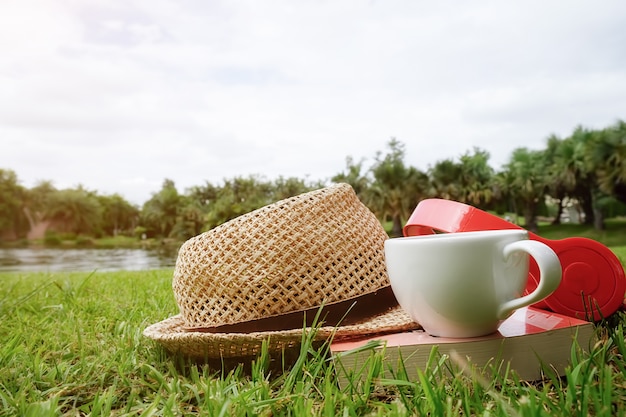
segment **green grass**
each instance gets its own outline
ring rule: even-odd
[[[622,246],[626,245],[626,220],[622,218],[605,220],[605,230],[597,230],[590,226],[577,224],[545,225],[540,225],[538,230],[540,236],[550,239],[561,239],[573,236],[577,236],[589,238],[600,242],[612,248],[616,246]]]
[[[566,416],[617,415],[626,405],[625,333],[626,315],[619,312],[597,327],[600,341],[588,354],[573,348],[571,366],[563,378],[547,375],[544,381],[531,384],[517,379],[514,374],[487,380],[460,373],[452,378],[436,367],[425,371],[418,380],[408,380],[400,367],[390,379],[381,379],[382,361],[374,355],[372,371],[359,387],[339,387],[333,362],[326,359],[324,346],[314,350],[306,340],[294,366],[284,370],[264,355],[248,369],[221,370],[168,355],[158,345],[142,336],[145,327],[177,312],[171,289],[171,270],[141,272],[28,274],[0,273],[0,416],[113,415],[143,416],[214,415],[319,415],[323,416],[404,415]]]
[[[442,362],[420,374],[418,380],[409,380],[401,367],[382,372],[385,366],[379,355],[371,357],[370,372],[359,386],[339,386],[334,362],[327,360],[327,346],[313,348],[306,339],[294,365],[283,369],[279,361],[271,361],[265,354],[250,366],[224,370],[169,355],[158,345],[142,336],[143,328],[178,312],[171,289],[172,270],[102,273],[0,273],[0,416],[109,416],[248,415],[343,415],[348,416],[379,415],[588,416],[626,415],[626,346],[625,337],[626,313],[618,312],[597,326],[599,342],[590,349],[573,348],[571,364],[564,377],[558,378],[547,370],[545,380],[531,383],[520,381],[514,373],[485,380],[474,375],[457,373],[452,377],[441,369],[454,365]],[[605,232],[578,225],[540,226],[539,234],[547,238],[560,239],[574,235],[592,238],[610,246],[623,263],[626,258],[626,224],[622,221],[608,222]]]
[[[604,230],[597,230],[590,226],[577,224],[547,225],[539,225],[538,235],[548,239],[564,239],[573,236],[583,237],[595,240],[607,246],[613,251],[623,264],[626,264],[626,219],[620,218],[606,220]]]

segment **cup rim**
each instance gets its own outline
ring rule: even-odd
[[[516,235],[524,237],[528,239],[529,235],[528,231],[523,229],[498,229],[496,230],[466,231],[446,233],[448,232],[437,233],[425,235],[405,236],[389,239],[385,241],[385,245],[392,242],[404,242],[428,240],[471,239],[479,236],[490,237],[494,237],[511,235],[516,236]]]

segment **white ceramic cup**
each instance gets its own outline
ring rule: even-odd
[[[440,234],[388,239],[385,243],[385,260],[392,289],[400,306],[431,335],[458,338],[480,336],[496,332],[499,324],[517,309],[533,304],[549,296],[560,284],[562,272],[560,262],[553,250],[543,243],[528,239],[528,231],[514,229]],[[532,293],[522,296],[527,283],[529,264],[529,253],[538,264],[540,273],[539,283]]]

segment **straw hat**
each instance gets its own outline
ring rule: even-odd
[[[277,202],[236,218],[213,229],[190,239],[181,246],[174,271],[173,289],[180,313],[145,329],[144,335],[162,344],[167,350],[195,357],[214,358],[230,358],[256,355],[265,341],[271,353],[299,345],[305,328],[318,313],[323,321],[316,329],[315,340],[324,340],[334,334],[335,340],[387,332],[408,330],[418,327],[398,306],[390,288],[384,260],[384,245],[387,235],[374,214],[361,202],[348,184],[338,184]]]

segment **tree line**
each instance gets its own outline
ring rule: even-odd
[[[345,168],[327,181],[309,181],[294,177],[269,180],[257,175],[225,179],[222,184],[205,183],[179,192],[173,180],[165,179],[160,190],[140,207],[131,204],[118,194],[105,195],[80,187],[57,190],[50,181],[43,181],[29,189],[21,186],[16,173],[10,170],[0,169],[0,237],[24,238],[37,223],[48,222],[51,229],[60,232],[97,237],[119,234],[183,240],[219,225],[238,216],[276,201],[328,185],[328,181],[349,183],[363,202],[384,222],[392,222],[392,236],[401,236],[401,227],[420,200],[427,198],[441,198],[455,200],[483,209],[501,213],[510,212],[523,217],[525,228],[536,231],[538,215],[550,216],[558,224],[565,207],[572,207],[579,212],[583,222],[603,229],[605,217],[626,214],[626,123],[621,120],[603,129],[593,130],[579,126],[567,137],[548,136],[544,149],[534,150],[522,147],[513,150],[507,163],[497,171],[489,163],[489,153],[477,147],[457,157],[437,161],[424,171],[405,163],[405,144],[392,137],[385,152],[377,152],[370,167],[365,167],[365,160],[356,161],[348,155]]]

